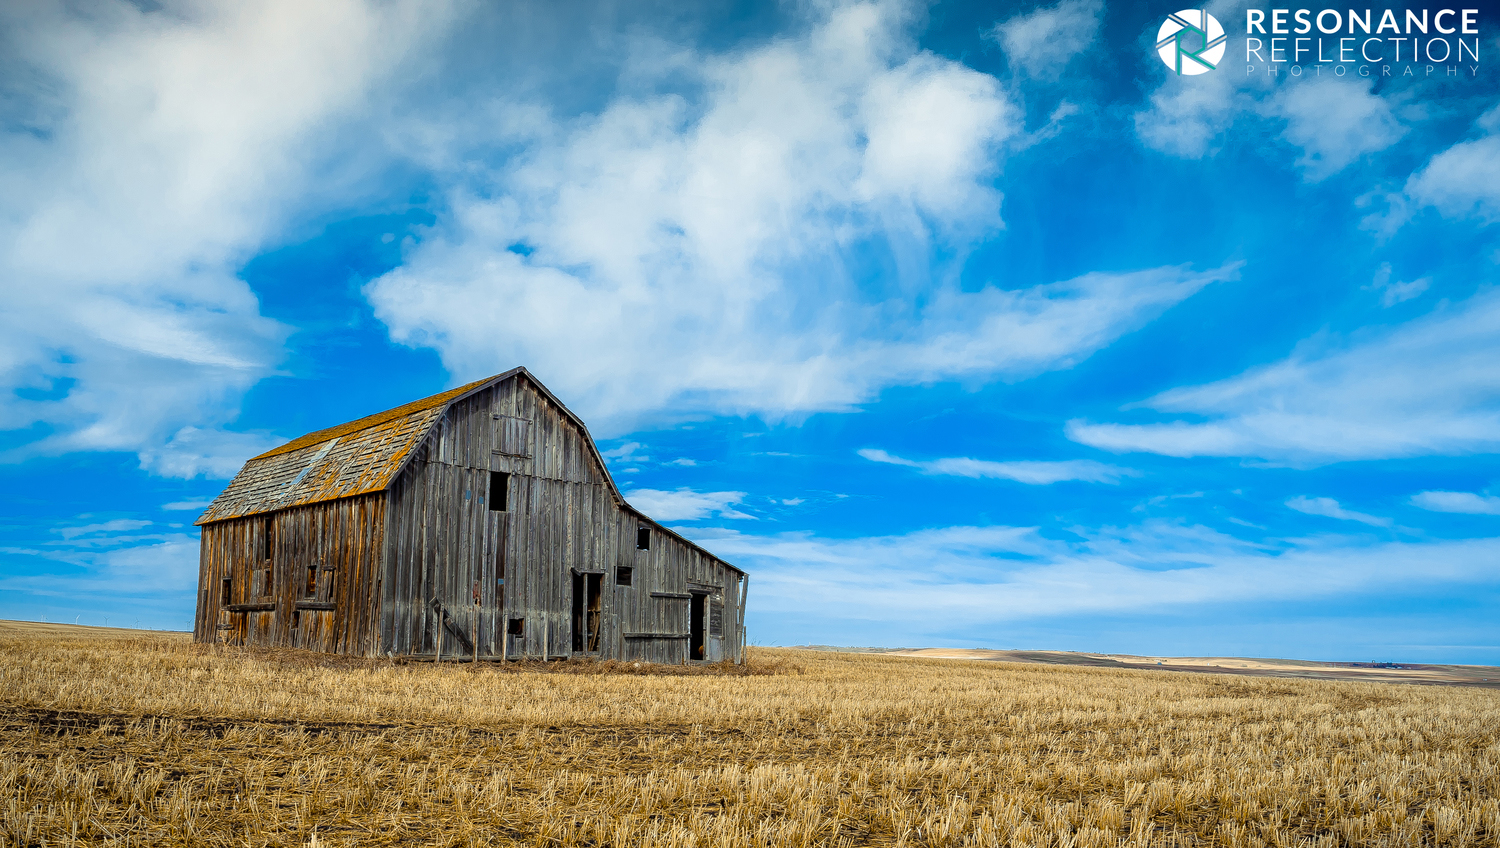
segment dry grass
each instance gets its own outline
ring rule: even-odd
[[[0,843],[11,845],[577,845],[600,846],[1002,845],[1082,847],[1112,845],[1497,845],[1500,820],[1500,692],[1481,690],[1230,677],[1055,666],[971,663],[760,649],[752,652],[750,674],[670,674],[654,667],[554,664],[547,671],[394,664],[215,649],[166,635],[74,637],[0,630]]]

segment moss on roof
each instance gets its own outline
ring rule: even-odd
[[[307,434],[252,458],[251,461],[265,459],[357,432],[423,410],[440,406],[484,384],[497,379],[498,375],[484,378],[459,387],[333,427]]]

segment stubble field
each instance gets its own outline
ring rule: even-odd
[[[178,635],[0,627],[0,843],[8,845],[286,845],[838,846],[1389,845],[1496,846],[1500,836],[1500,694],[1493,690],[1281,679],[752,649],[749,667],[713,670],[554,663],[546,669],[369,662],[199,646]]]

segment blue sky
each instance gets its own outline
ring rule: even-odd
[[[198,549],[191,522],[247,457],[298,435],[525,364],[589,423],[629,500],[752,573],[749,636],[759,644],[949,645],[1500,664],[1500,165],[1496,16],[1480,3],[1476,63],[1361,76],[1358,63],[1247,68],[1244,2],[1208,5],[1230,37],[1216,70],[1179,78],[1153,52],[1168,7],[1146,3],[431,4],[345,3],[36,5],[0,11],[0,298],[0,492],[0,617],[173,628],[190,626]]]

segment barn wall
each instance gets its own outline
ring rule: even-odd
[[[719,605],[722,636],[705,636],[706,659],[740,658],[740,574],[614,501],[586,434],[563,410],[519,375],[454,403],[390,489],[390,534],[382,587],[381,652],[422,656],[436,655],[440,636],[444,656],[514,657],[549,658],[579,655],[679,663],[689,656],[689,623],[694,591],[704,595],[704,609]],[[596,644],[575,648],[574,590],[592,580],[599,585]],[[507,511],[489,509],[491,471],[508,473]],[[644,525],[651,530],[650,550],[637,550],[637,529]],[[632,586],[618,585],[619,567],[632,568]],[[507,635],[507,622],[515,619],[521,632]]]
[[[248,645],[288,647],[362,655],[374,654],[377,632],[377,583],[385,515],[385,494],[377,493],[205,524],[201,534],[199,597],[194,629],[195,641]],[[229,604],[224,603],[223,579],[229,578]]]

